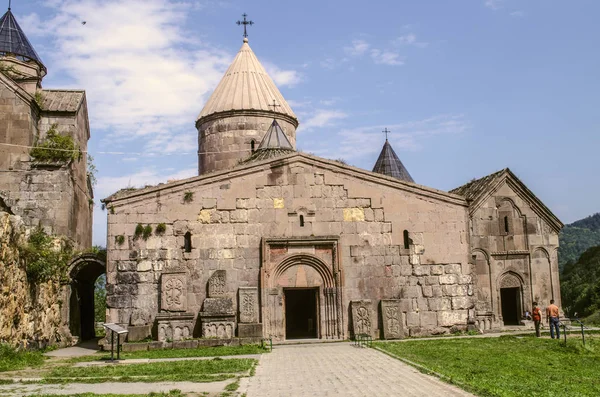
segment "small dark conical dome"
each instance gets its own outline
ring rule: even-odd
[[[382,174],[404,181],[414,183],[413,179],[398,157],[389,143],[387,138],[378,159],[372,171]]]
[[[263,138],[259,146],[249,158],[244,163],[269,159],[291,153],[295,151],[292,145],[284,132],[275,119],[273,121],[269,129]]]
[[[41,73],[43,77],[47,71],[43,63],[17,22],[9,7],[7,12],[0,18],[0,56],[8,55],[12,55],[26,62],[31,61],[36,62],[41,68]]]

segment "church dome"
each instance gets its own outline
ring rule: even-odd
[[[414,181],[408,171],[398,157],[386,138],[385,143],[373,169],[374,172],[386,175],[404,181],[414,183]]]
[[[41,74],[43,77],[46,73],[46,68],[38,55],[17,22],[9,7],[7,12],[0,18],[0,56],[11,55],[23,61],[27,62],[32,61],[39,65],[41,69]]]
[[[272,113],[276,113],[281,117],[289,119],[293,124],[298,125],[297,118],[293,111],[248,44],[248,40],[246,37],[243,44],[231,65],[203,108],[197,119],[199,123],[220,113],[242,111],[262,111]],[[276,106],[274,112],[273,108],[274,102]]]

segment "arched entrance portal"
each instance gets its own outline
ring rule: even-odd
[[[523,311],[523,293],[522,282],[519,276],[510,272],[503,276],[500,282],[500,297],[502,316],[504,325],[520,325]]]
[[[344,337],[343,327],[341,273],[337,259],[337,240],[322,238],[307,238],[300,240],[269,239],[264,242],[264,254],[261,272],[262,311],[264,334],[277,340],[305,338],[339,339]]]
[[[69,268],[70,284],[69,311],[69,328],[72,335],[79,338],[79,342],[95,338],[95,285],[97,278],[106,273],[105,263],[94,254],[84,254],[74,259]]]

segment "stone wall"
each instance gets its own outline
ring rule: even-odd
[[[533,301],[537,301],[541,307],[545,307],[553,298],[560,307],[560,292],[557,250],[558,246],[558,234],[531,204],[533,201],[509,183],[505,182],[482,202],[473,213],[471,220],[472,263],[476,275],[477,315],[482,329],[498,328],[503,325],[501,296],[500,289],[504,287],[517,287],[521,289],[520,315],[527,310],[531,311]]]
[[[394,298],[401,306],[401,320],[406,334],[445,333],[453,326],[466,327],[474,305],[467,227],[468,217],[466,201],[456,196],[302,154],[294,155],[268,163],[239,167],[229,173],[219,173],[160,186],[109,198],[108,231],[107,296],[108,320],[126,325],[152,324],[160,310],[159,285],[162,273],[186,272],[188,279],[186,290],[186,311],[197,315],[206,296],[206,283],[216,269],[227,270],[227,290],[232,296],[237,308],[237,289],[241,287],[266,287],[258,281],[267,263],[261,262],[261,241],[267,238],[287,239],[333,237],[337,240],[342,311],[339,317],[345,337],[351,332],[350,301],[370,299],[377,317],[372,319],[374,334],[380,335],[379,301]],[[282,287],[305,286],[312,278],[317,285],[320,279],[312,272],[316,265],[309,263],[304,276],[299,278],[293,270]],[[166,223],[166,232],[161,235],[154,234],[146,240],[134,236],[135,226],[150,224],[154,230],[159,223]],[[186,232],[191,234],[191,252],[184,250]],[[299,252],[286,251],[285,257]],[[125,243],[118,243],[121,235]],[[408,235],[405,247],[405,230]]]
[[[20,257],[18,246],[26,242],[26,229],[23,220],[19,217],[0,211],[0,341],[7,342],[14,345],[34,342],[43,345],[50,343],[66,343],[65,335],[69,334],[61,320],[61,285],[55,281],[33,286],[28,282],[24,264]]]
[[[256,149],[273,121],[273,115],[264,112],[254,115],[250,112],[245,112],[249,114],[231,116],[231,117],[211,118],[198,125],[199,169],[198,175],[232,168],[238,164],[240,160],[248,158],[251,153],[251,144],[253,140]],[[276,117],[278,122],[295,149],[296,141],[295,133],[297,122],[293,124],[291,119]]]

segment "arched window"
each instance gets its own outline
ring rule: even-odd
[[[505,233],[509,234],[509,221],[508,216],[504,216],[504,229]]]
[[[255,149],[255,142],[253,139],[250,143],[251,148],[251,152],[254,153]]]
[[[300,215],[299,218],[301,228],[302,227],[304,227],[304,215]]]
[[[404,247],[405,249],[409,249],[410,243],[409,234],[408,230],[404,230],[403,233]]]
[[[191,238],[192,236],[190,232],[186,232],[186,233],[184,236],[184,251],[189,253],[192,249],[192,240]]]

